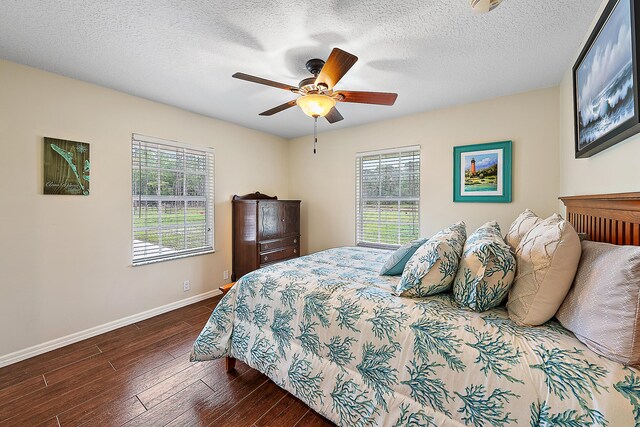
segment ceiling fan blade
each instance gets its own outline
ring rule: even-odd
[[[270,116],[282,111],[283,111],[296,105],[296,100],[293,100],[263,112],[258,115],[263,116]]]
[[[292,86],[270,80],[250,75],[244,73],[236,72],[232,77],[243,80],[260,84],[274,87],[290,91],[297,91],[299,88]]]
[[[343,120],[343,117],[335,107],[333,107],[325,117],[327,121],[331,124]]]
[[[375,92],[353,91],[339,91],[338,94],[342,96],[337,97],[337,99],[342,102],[361,103],[369,104],[386,105],[390,106],[394,104],[398,95],[395,93]]]
[[[322,69],[315,82],[316,85],[323,83],[331,90],[355,63],[359,58],[338,48],[334,48]]]

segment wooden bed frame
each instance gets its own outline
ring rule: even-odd
[[[590,241],[603,242],[619,245],[631,245],[640,246],[640,192],[632,192],[628,193],[560,197],[567,209],[567,218],[577,232],[588,234]]]

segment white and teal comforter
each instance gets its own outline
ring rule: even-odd
[[[253,272],[243,277],[220,302],[194,345],[192,360],[203,361],[230,355],[263,372],[318,412],[342,426],[553,426],[640,426],[640,372],[595,355],[555,321],[535,328],[520,327],[511,322],[503,308],[477,313],[455,307],[450,294],[418,299],[401,298],[390,294],[400,278],[379,276],[379,270],[390,252],[363,248],[338,248],[295,259]]]

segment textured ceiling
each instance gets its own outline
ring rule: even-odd
[[[497,10],[485,15],[472,15],[468,0],[339,0],[320,2],[303,0],[228,0],[1,0],[0,5],[0,58],[10,60],[289,138],[312,133],[312,120],[295,107],[271,117],[260,117],[257,113],[293,99],[291,93],[230,78],[236,70],[293,85],[309,75],[303,65],[312,57],[326,58],[334,46],[359,56],[360,60],[338,84],[337,89],[398,92],[399,96],[394,107],[338,104],[345,121],[332,125],[319,121],[320,131],[357,125],[413,113],[559,84],[596,14],[602,0],[506,0]]]

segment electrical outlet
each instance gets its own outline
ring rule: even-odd
[[[183,283],[183,291],[185,292],[190,290],[190,282],[189,280],[185,280]]]
[[[227,280],[228,278],[229,280],[229,271],[227,270],[226,269],[223,273],[223,279]]]

